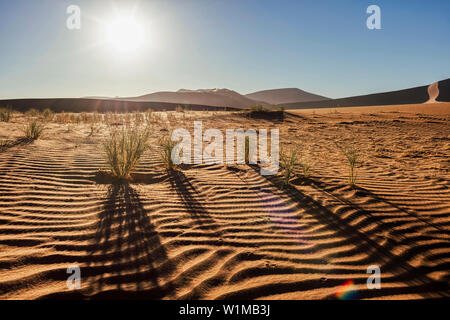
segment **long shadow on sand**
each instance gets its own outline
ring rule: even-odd
[[[17,146],[21,146],[30,144],[35,141],[35,140],[23,137],[21,138],[19,138],[13,141],[9,141],[5,144],[0,147],[0,152],[3,152],[9,149]]]
[[[172,170],[169,173],[169,179],[171,186],[177,193],[179,197],[182,201],[184,206],[199,229],[206,230],[211,230],[216,231],[220,228],[211,216],[210,216],[208,212],[197,199],[199,193],[186,176],[182,171]],[[217,233],[214,234],[217,236]]]
[[[173,270],[173,265],[169,260],[165,249],[137,193],[130,184],[114,184],[109,187],[108,194],[108,199],[105,204],[103,212],[99,214],[95,237],[88,253],[90,259],[87,267],[82,270],[83,276],[89,277],[89,292],[99,292],[93,298],[136,298],[155,299],[165,297],[175,289],[168,284],[162,286],[159,280]]]
[[[433,271],[433,267],[413,267],[407,262],[408,257],[402,255],[395,255],[395,244],[390,243],[386,246],[382,246],[370,238],[363,229],[364,225],[356,223],[357,217],[345,219],[334,213],[307,195],[290,185],[284,187],[276,176],[262,176],[267,180],[288,196],[295,203],[297,203],[308,210],[319,222],[325,225],[330,229],[337,231],[339,235],[350,240],[355,245],[358,252],[372,252],[373,257],[382,262],[382,272],[392,272],[397,275],[388,280],[402,282],[408,284],[407,288],[403,287],[399,288],[383,288],[379,290],[362,290],[359,294],[359,298],[371,298],[389,295],[408,294],[419,294],[425,297],[431,298],[442,297],[450,297],[450,288],[449,284],[441,281],[437,281],[429,277],[427,274]],[[259,169],[256,165],[251,167],[259,174]],[[367,213],[363,211],[359,213],[363,215]]]

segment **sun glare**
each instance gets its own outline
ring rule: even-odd
[[[108,25],[107,33],[108,41],[116,50],[123,52],[132,52],[137,50],[143,43],[144,39],[144,35],[143,28],[137,21],[132,18],[118,18]]]

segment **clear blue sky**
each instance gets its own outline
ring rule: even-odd
[[[399,89],[427,84],[450,77],[450,1],[362,0],[273,1],[257,0],[153,0],[129,1],[95,0],[0,0],[0,98],[108,96],[134,96],[156,91],[205,88],[229,88],[244,94],[259,90],[286,87],[296,87],[333,98]],[[144,27],[145,43],[135,52],[128,53],[118,52],[105,41],[104,24],[111,20],[112,12],[128,12],[135,1],[138,6],[136,20]],[[82,11],[82,30],[67,30],[66,25],[66,8],[71,4],[78,5]],[[382,30],[367,30],[366,25],[366,8],[372,4],[380,5]]]

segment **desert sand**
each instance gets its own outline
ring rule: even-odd
[[[72,298],[237,299],[413,299],[448,297],[450,280],[450,102],[430,105],[304,110],[292,112],[282,121],[249,119],[236,112],[169,112],[178,120],[165,121],[167,113],[161,112],[161,120],[153,124],[150,149],[146,152],[129,184],[113,184],[95,179],[99,169],[105,166],[102,144],[109,130],[101,121],[93,132],[90,124],[49,122],[42,138],[33,142],[20,140],[27,116],[17,115],[8,123],[0,122],[0,139],[8,139],[10,143],[0,151],[0,299]],[[299,172],[286,187],[279,184],[278,177],[261,176],[257,167],[246,165],[185,165],[170,174],[162,167],[157,139],[175,127],[192,128],[192,120],[203,120],[204,128],[280,128],[280,144],[286,149],[298,144],[308,151],[312,163],[311,176],[304,179]],[[347,164],[334,143],[349,139],[357,140],[363,156],[355,188],[347,183]],[[71,291],[66,286],[67,268],[77,264],[81,269],[81,290]],[[366,285],[367,269],[371,264],[381,267],[381,289],[369,290]]]

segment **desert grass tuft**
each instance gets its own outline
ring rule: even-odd
[[[175,146],[176,146],[176,142],[172,141],[170,137],[170,135],[160,138],[159,143],[162,149],[161,148],[161,153],[160,157],[164,167],[168,170],[173,170],[176,166],[172,158],[172,152]]]
[[[346,159],[349,166],[349,172],[348,181],[353,187],[356,183],[357,177],[357,166],[361,159],[361,151],[357,144],[354,140],[353,142],[336,143],[337,148],[339,149]]]
[[[52,110],[51,110],[47,108],[48,109],[46,109],[42,112],[42,116],[44,120],[44,121],[49,122],[53,120],[55,116],[55,115]]]
[[[107,165],[113,177],[120,179],[129,179],[132,171],[138,164],[140,159],[149,146],[148,144],[149,132],[147,129],[143,130],[139,130],[135,128],[123,128],[120,130],[112,131],[109,138],[104,143],[104,148]]]
[[[283,150],[280,154],[280,168],[282,169],[283,177],[283,183],[284,185],[288,185],[291,178],[293,177],[295,169],[298,163],[298,151],[295,147],[288,152],[284,151]]]
[[[33,120],[28,123],[23,129],[24,135],[25,133],[25,138],[32,140],[36,140],[40,138],[45,128],[44,124],[41,123],[35,120]]]
[[[9,122],[12,117],[13,111],[11,107],[7,107],[5,108],[1,108],[0,111],[0,121],[7,122]]]

